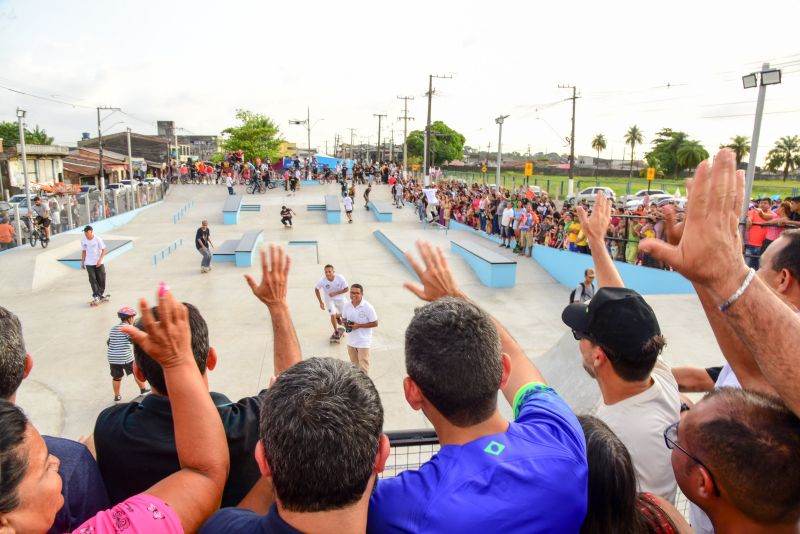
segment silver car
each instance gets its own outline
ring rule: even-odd
[[[615,193],[610,187],[593,187],[585,188],[575,195],[569,196],[564,200],[569,204],[574,205],[585,203],[592,204],[595,202],[597,194],[602,191],[605,195],[607,199],[615,200]]]

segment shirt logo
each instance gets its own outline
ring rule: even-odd
[[[493,455],[498,456],[502,453],[505,448],[505,446],[495,441],[491,441],[483,451]]]

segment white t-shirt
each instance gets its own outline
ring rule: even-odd
[[[680,401],[678,387],[668,364],[659,357],[651,375],[654,382],[646,391],[611,405],[607,405],[601,400],[596,413],[597,417],[605,422],[616,434],[629,450],[637,476],[640,491],[648,492],[661,496],[674,504],[676,496],[676,482],[672,468],[671,452],[665,445],[663,433],[668,426],[678,421],[680,417]]]
[[[355,308],[351,302],[347,302],[341,315],[349,321],[361,324],[377,321],[378,317],[373,307],[366,300],[362,299],[361,303]],[[351,331],[347,337],[347,345],[356,348],[369,348],[371,344],[373,328],[359,328]]]
[[[347,196],[346,195],[343,199],[343,201],[344,207],[347,212],[352,211],[353,206],[353,202],[351,197]]]
[[[348,287],[347,283],[344,277],[339,274],[334,274],[334,278],[331,282],[324,275],[316,285],[315,289],[319,290],[326,302],[331,300],[342,301],[347,298],[346,292],[333,297],[329,297],[329,293],[342,290]]]
[[[81,250],[86,252],[85,261],[85,265],[90,265],[95,266],[97,263],[103,250],[105,250],[106,246],[102,239],[95,234],[92,239],[88,240],[84,235],[81,239]]]
[[[502,213],[501,226],[508,226],[513,218],[514,216],[514,209],[508,203],[507,206]]]
[[[403,186],[402,184],[398,182],[395,187],[396,189],[396,196],[400,197],[403,193]]]
[[[234,184],[230,175],[226,175],[226,186],[228,187],[230,187]]]

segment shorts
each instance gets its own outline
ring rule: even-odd
[[[522,247],[531,247],[534,245],[533,232],[529,230],[521,232],[520,241]]]
[[[508,238],[513,237],[513,233],[508,225],[505,225],[501,226],[501,237],[506,238]]]
[[[110,364],[110,372],[113,380],[121,380],[124,376],[133,374],[133,361],[125,364]]]
[[[352,213],[353,210],[346,210],[347,215],[348,214]]]
[[[37,224],[39,224],[45,228],[49,227],[52,221],[48,218],[44,218],[40,216],[37,216],[36,219]]]
[[[344,300],[325,300],[326,308],[330,315],[341,315],[343,310],[344,305],[346,301]]]

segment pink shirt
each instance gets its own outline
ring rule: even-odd
[[[182,534],[184,531],[177,515],[166,503],[155,497],[145,494],[138,494],[107,510],[100,512],[72,532],[75,534]]]

